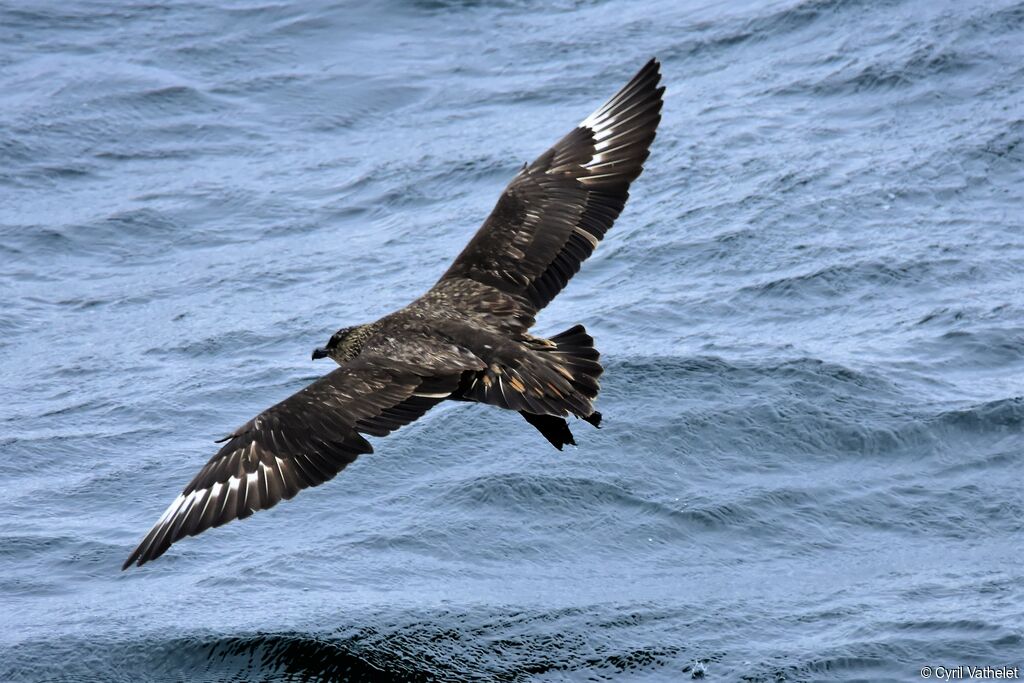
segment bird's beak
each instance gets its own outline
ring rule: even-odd
[[[316,360],[329,356],[327,349],[323,348],[316,348],[312,353],[312,360]]]

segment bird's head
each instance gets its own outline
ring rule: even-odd
[[[356,326],[343,328],[334,333],[324,347],[314,349],[311,359],[315,360],[326,357],[330,357],[340,365],[358,355],[369,332],[369,325]]]

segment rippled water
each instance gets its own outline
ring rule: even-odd
[[[268,0],[156,3],[95,1],[0,3],[0,436],[0,680],[685,680],[917,680],[921,665],[1024,665],[1024,475],[1024,3],[1009,1],[554,2],[280,3]],[[153,565],[122,573],[120,563],[226,432],[326,370],[308,357],[339,326],[372,320],[428,288],[466,241],[512,175],[616,89],[652,55],[661,58],[668,91],[659,137],[622,219],[570,287],[540,317],[541,334],[585,322],[603,354],[602,430],[575,423],[579,448],[558,453],[517,416],[475,406],[445,405],[397,433],[333,481],[269,512],[180,543]]]

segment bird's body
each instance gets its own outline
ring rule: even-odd
[[[624,207],[630,183],[639,175],[660,118],[663,90],[656,60],[651,60],[621,91],[514,178],[478,232],[440,280],[420,298],[375,322],[341,329],[313,357],[331,357],[340,367],[254,418],[225,438],[223,446],[168,508],[123,566],[154,560],[179,539],[268,507],[329,479],[371,447],[363,435],[382,436],[416,419],[442,400],[478,402],[519,412],[557,448],[575,443],[565,418],[570,413],[597,426],[602,418],[593,408],[602,369],[593,341],[580,324],[546,340],[528,334],[536,315],[564,286],[598,244]]]

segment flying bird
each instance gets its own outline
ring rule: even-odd
[[[624,207],[631,182],[640,175],[660,120],[663,89],[658,62],[653,58],[614,96],[515,176],[473,238],[432,288],[410,304],[372,323],[342,328],[311,356],[335,360],[339,367],[250,420],[222,440],[224,444],[174,500],[123,565],[123,569],[156,559],[178,540],[271,507],[306,488],[323,484],[372,447],[363,435],[381,437],[413,421],[444,400],[471,401],[517,411],[557,449],[575,442],[566,419],[569,413],[598,427],[602,416],[593,408],[603,370],[592,338],[580,324],[548,339],[529,334],[537,314],[559,293],[601,241]]]

